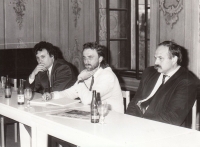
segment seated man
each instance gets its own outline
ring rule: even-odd
[[[42,41],[40,42],[34,46],[34,50],[38,64],[32,72],[29,77],[26,81],[26,87],[31,87],[34,91],[41,92],[61,91],[72,86],[76,81],[76,77],[75,73],[73,69],[69,63],[63,59],[59,59],[57,56],[58,51],[51,43]],[[30,145],[31,140],[30,136],[31,128],[28,126],[24,125],[20,123],[20,132],[21,146],[29,147]]]
[[[179,126],[184,125],[184,122],[195,101],[197,92],[197,81],[196,77],[183,67],[181,67],[182,57],[182,47],[170,41],[164,41],[158,45],[158,47],[155,53],[155,66],[147,68],[143,73],[141,81],[138,89],[134,97],[128,106],[127,110],[127,114],[141,117],[162,122],[177,125]]]
[[[123,113],[123,101],[122,94],[118,79],[104,59],[105,58],[104,51],[105,47],[101,46],[96,43],[90,43],[90,42],[83,45],[83,61],[86,69],[84,70],[79,74],[77,82],[71,87],[65,90],[59,92],[57,91],[50,94],[45,92],[44,96],[47,99],[52,99],[50,98],[57,99],[63,97],[65,97],[73,99],[79,97],[81,100],[83,104],[90,104],[92,99],[92,90],[95,90],[100,93],[102,102],[103,101],[105,101],[110,105],[110,109]]]
[[[27,86],[31,87],[34,91],[44,92],[43,91],[51,92],[52,91],[60,91],[70,87],[74,84],[76,80],[76,76],[71,66],[68,62],[63,59],[58,59],[57,54],[58,51],[56,49],[52,44],[47,42],[42,41],[40,42],[34,46],[34,50],[38,64],[32,72],[26,82],[26,86]]]

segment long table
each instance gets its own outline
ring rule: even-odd
[[[0,98],[0,114],[13,119],[29,126],[32,128],[32,147],[43,147],[47,146],[47,135],[51,135],[61,139],[83,147],[88,147],[92,146],[97,147],[119,147],[148,146],[162,146],[166,147],[171,146],[200,146],[200,132],[193,130],[158,122],[136,117],[123,114],[112,111],[109,112],[105,119],[106,125],[96,124],[92,124],[89,120],[85,120],[75,119],[63,117],[56,117],[48,115],[50,113],[59,111],[67,109],[79,109],[89,111],[89,106],[85,106],[81,104],[75,104],[64,108],[60,107],[50,107],[32,106],[32,109],[25,108],[25,105],[17,105],[17,96],[14,92],[11,98],[7,99],[2,96]],[[35,97],[42,97],[36,94]]]
[[[105,125],[97,124],[91,124],[89,119],[88,121],[67,118],[55,117],[47,115],[49,113],[42,113],[36,114],[37,119],[35,119],[37,124],[38,131],[43,134],[49,134],[56,137],[70,142],[79,146],[83,146],[87,147],[91,146],[98,147],[103,147],[107,146],[112,147],[119,147],[148,146],[167,146],[185,146],[189,145],[194,146],[200,146],[200,140],[199,142],[200,133],[197,131],[176,126],[158,122],[136,117],[131,116],[122,114],[112,111],[111,110],[105,120],[106,124]]]
[[[0,88],[0,114],[7,117],[17,121],[20,123],[24,124],[31,127],[32,130],[34,130],[36,130],[35,125],[35,119],[33,119],[36,113],[45,113],[50,112],[56,110],[60,110],[74,108],[78,108],[83,106],[83,105],[79,103],[64,107],[54,106],[31,106],[31,108],[27,108],[26,103],[26,99],[24,105],[18,105],[17,100],[17,92],[13,90],[11,98],[5,98],[3,91]],[[34,93],[33,98],[33,99],[40,98],[41,98],[42,95],[38,93]],[[36,136],[34,133],[34,131],[32,131],[32,132],[31,136],[33,137],[32,139],[35,140],[34,137]],[[32,147],[36,147],[35,142],[32,142]],[[37,146],[40,147],[42,146]]]

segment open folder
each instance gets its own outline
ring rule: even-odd
[[[39,99],[34,99],[30,101],[30,105],[35,105],[42,106],[51,105],[62,106],[62,107],[77,103],[81,102],[80,101],[80,100],[71,99],[67,98],[54,99],[47,101],[43,101],[42,98],[37,98]]]

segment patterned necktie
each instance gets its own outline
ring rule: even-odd
[[[91,92],[92,88],[92,87],[94,83],[94,76],[92,76],[91,84],[90,85],[90,89],[89,89]]]
[[[164,84],[165,80],[165,79],[167,76],[168,75],[163,75],[163,77],[162,82],[160,86],[152,97],[151,97],[146,101],[142,102],[141,105],[140,105],[143,112],[144,113],[146,109],[147,105],[148,107],[151,102],[153,98],[153,97]]]

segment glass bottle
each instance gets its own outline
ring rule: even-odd
[[[97,105],[96,96],[96,92],[94,89],[93,92],[91,104],[91,123],[98,123],[99,121],[99,115]]]
[[[17,92],[17,96],[18,104],[20,105],[24,104],[24,100],[25,102],[24,97],[24,92],[23,79],[20,79],[20,84]]]
[[[11,89],[10,82],[7,74],[6,78],[5,89],[5,98],[11,98]]]

